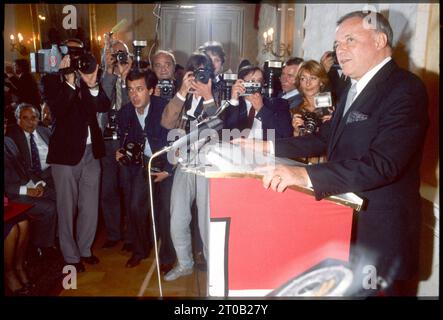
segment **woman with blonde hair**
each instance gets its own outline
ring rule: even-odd
[[[300,66],[296,76],[295,83],[296,87],[303,94],[303,100],[299,106],[291,110],[292,116],[292,123],[294,130],[294,136],[309,134],[315,133],[320,125],[331,118],[331,111],[330,107],[326,115],[324,112],[323,108],[315,108],[315,98],[319,93],[323,92],[329,83],[329,80],[326,72],[323,66],[318,62],[314,60],[309,60],[302,63]]]

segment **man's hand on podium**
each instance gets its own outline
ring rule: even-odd
[[[309,186],[309,182],[310,180],[306,170],[304,167],[289,166],[283,165],[278,165],[274,167],[263,168],[259,171],[263,171],[264,175],[263,180],[263,185],[267,190],[269,187],[273,190],[278,192],[282,192],[289,186],[296,185],[305,187]]]

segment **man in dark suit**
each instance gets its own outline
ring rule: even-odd
[[[14,62],[14,73],[16,74],[8,79],[13,83],[15,89],[12,90],[13,94],[17,96],[19,103],[25,102],[31,104],[40,111],[40,103],[41,99],[38,87],[37,82],[33,76],[30,72],[30,67],[29,62],[25,59],[16,59]]]
[[[83,263],[94,264],[100,261],[92,254],[91,249],[97,227],[100,177],[100,166],[99,159],[104,156],[105,152],[103,137],[97,122],[97,113],[109,111],[110,101],[97,81],[98,64],[93,72],[87,74],[77,70],[68,69],[73,58],[69,54],[64,56],[60,64],[60,69],[70,70],[61,76],[55,75],[48,78],[46,82],[46,93],[47,101],[54,119],[53,133],[50,139],[47,163],[51,165],[57,196],[57,206],[60,246],[66,263],[73,265],[77,268],[77,273],[85,270]],[[71,39],[64,43],[69,47],[82,48],[83,44],[79,40]]]
[[[399,289],[408,283],[416,281],[418,262],[418,243],[420,227],[420,182],[419,171],[425,134],[428,123],[426,90],[422,82],[414,75],[399,68],[392,59],[392,30],[387,20],[379,13],[352,12],[339,19],[335,43],[338,59],[344,74],[352,78],[352,85],[347,91],[328,125],[324,125],[319,134],[276,141],[274,154],[285,157],[314,156],[326,151],[328,162],[304,167],[278,166],[263,178],[264,185],[280,192],[290,185],[312,185],[317,200],[336,194],[353,192],[367,201],[366,209],[356,214],[351,259],[373,254],[374,260],[368,263],[376,267],[376,275],[384,278],[388,284],[387,294],[403,294]],[[365,265],[355,269],[356,276],[365,275]]]
[[[50,167],[46,162],[50,133],[49,129],[38,125],[38,121],[40,117],[38,110],[33,106],[26,103],[21,103],[17,108],[15,113],[18,125],[9,128],[7,134],[14,142],[18,148],[22,159],[24,160],[24,167],[26,174],[27,181],[20,186],[18,192],[13,192],[14,196],[22,202],[31,203],[36,203],[43,199],[47,204],[52,203],[52,209],[47,211],[39,210],[37,215],[33,216],[36,220],[32,220],[33,229],[31,235],[31,242],[43,255],[47,252],[49,255],[55,244],[56,220],[57,222],[55,204],[56,199],[53,180]],[[40,197],[32,197],[28,192],[26,184],[31,180],[35,183],[42,181],[40,188],[44,191]]]
[[[301,63],[303,62],[303,59],[298,57],[292,57],[286,61],[281,74],[280,78],[281,86],[283,91],[277,96],[284,99],[288,101],[289,107],[291,109],[298,107],[303,100],[303,96],[296,87],[296,76]]]
[[[140,156],[144,159],[139,164],[127,158],[128,154],[123,150],[118,150],[116,154],[116,160],[120,162],[120,179],[124,194],[125,210],[129,217],[130,228],[133,233],[132,239],[133,253],[130,259],[126,262],[126,267],[131,268],[140,264],[141,260],[148,257],[152,246],[152,237],[149,210],[150,206],[149,185],[145,168],[151,155],[167,145],[167,138],[168,130],[160,126],[160,122],[163,111],[168,101],[162,98],[151,95],[157,83],[157,79],[154,73],[149,70],[143,73],[133,69],[127,76],[127,85],[130,102],[121,108],[118,113],[118,120],[122,149],[129,143],[135,144],[145,148],[140,150]],[[169,207],[172,184],[172,165],[168,163],[165,153],[162,158],[157,158],[152,162],[155,169],[151,172],[154,190],[154,207],[157,236],[161,239],[160,262],[160,271],[169,271],[175,261],[175,255],[169,229],[170,221]],[[138,158],[133,152],[133,159]]]
[[[258,92],[247,96],[242,96],[246,90],[244,86],[245,82],[263,83],[263,73],[260,68],[252,66],[243,67],[239,74],[239,78],[233,86],[232,91],[231,105],[226,109],[224,123],[226,129],[238,129],[241,131],[245,129],[250,129],[249,138],[268,140],[268,130],[275,130],[275,138],[283,138],[292,136],[292,130],[291,119],[287,103],[281,98],[268,99]]]

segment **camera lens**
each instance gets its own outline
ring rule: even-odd
[[[80,58],[76,61],[77,63],[76,65],[77,69],[86,74],[90,74],[94,72],[96,68],[97,64],[95,58],[95,57],[90,54],[86,53],[79,57]]]

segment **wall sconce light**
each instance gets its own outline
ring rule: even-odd
[[[25,56],[29,54],[29,50],[23,43],[23,39],[24,39],[21,33],[18,33],[17,35],[18,43],[15,39],[15,37],[12,33],[10,36],[10,41],[11,51],[16,51],[22,55],[23,56]]]
[[[289,46],[283,43],[277,45],[277,48],[275,52],[274,49],[274,30],[273,28],[269,28],[268,30],[263,33],[264,43],[262,53],[264,54],[268,52],[269,52],[274,56],[278,58],[289,57],[291,54],[291,50]]]

